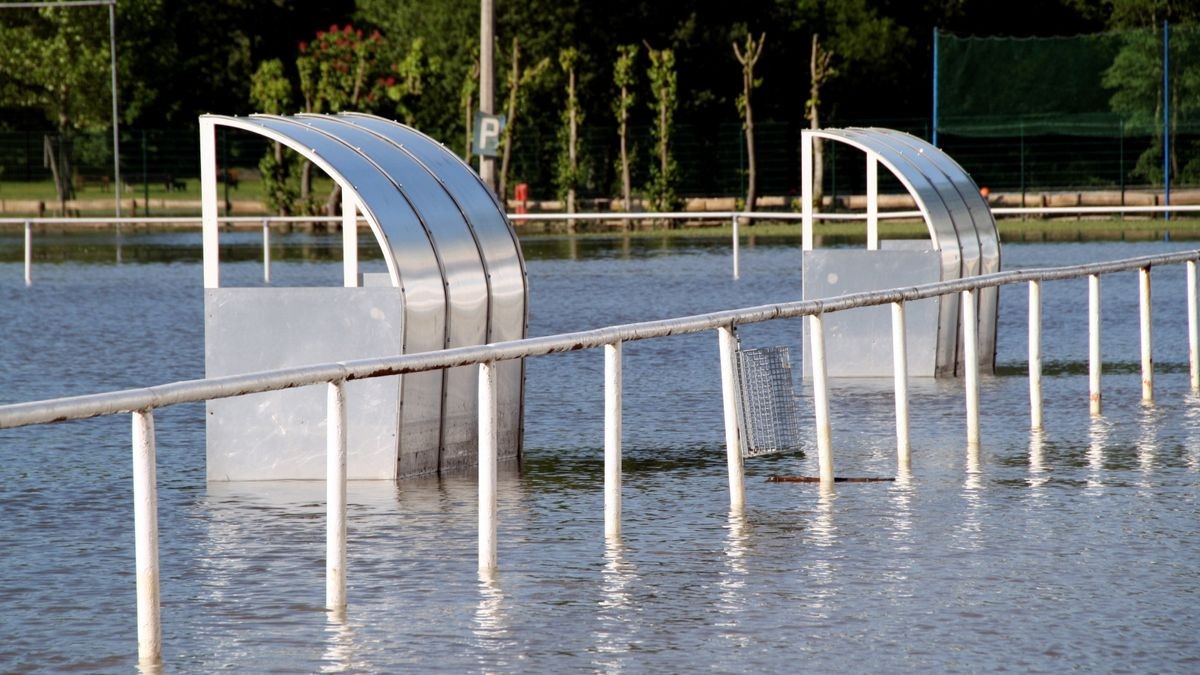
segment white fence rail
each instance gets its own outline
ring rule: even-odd
[[[708,211],[704,212],[676,212],[532,213],[513,213],[508,216],[514,222],[608,221],[617,222],[632,220],[674,220],[731,222],[732,272],[734,280],[740,278],[740,223],[744,220],[803,221],[803,213],[784,212]],[[0,218],[0,225],[24,225],[24,277],[26,285],[33,285],[32,269],[33,231],[35,225],[58,225],[82,223],[113,225],[119,238],[122,224],[153,225],[201,225],[198,217],[73,218]],[[1070,207],[996,207],[991,210],[995,216],[1035,216],[1166,214],[1200,214],[1200,205],[1178,206]],[[219,222],[227,224],[262,223],[263,283],[270,283],[271,275],[270,237],[272,224],[321,222],[328,223],[342,223],[341,216],[275,216],[263,217],[219,217]],[[841,213],[813,213],[814,220],[835,221],[868,221],[868,226],[872,219],[910,219],[924,217],[920,210],[881,211],[871,215],[865,212]]]
[[[1022,283],[1030,283],[1029,369],[1031,427],[1042,427],[1040,384],[1040,303],[1042,282],[1089,277],[1091,413],[1100,413],[1099,282],[1101,275],[1137,270],[1143,282],[1139,285],[1144,400],[1153,397],[1149,279],[1152,266],[1186,263],[1189,356],[1192,391],[1200,389],[1197,330],[1196,267],[1199,250],[1068,267],[1022,270],[943,282],[804,301],[782,303],[449,350],[334,363],[166,384],[152,387],[0,406],[0,429],[121,413],[132,413],[138,617],[140,661],[151,663],[161,660],[161,630],[159,622],[154,410],[163,406],[315,385],[328,386],[327,608],[338,613],[346,608],[346,509],[346,417],[343,384],[348,381],[471,365],[479,365],[479,570],[486,575],[496,570],[496,467],[495,434],[497,410],[494,367],[500,361],[602,347],[605,355],[605,535],[620,536],[621,345],[625,342],[716,330],[719,339],[731,510],[744,507],[742,443],[736,424],[736,392],[732,384],[734,326],[788,318],[809,317],[820,482],[827,487],[835,481],[828,405],[830,384],[825,376],[823,314],[885,304],[892,306],[897,424],[897,465],[902,472],[909,467],[904,306],[908,302],[961,292],[964,308],[973,309],[979,289]],[[978,360],[970,356],[976,337],[971,313],[964,316],[966,425],[968,448],[979,444]]]

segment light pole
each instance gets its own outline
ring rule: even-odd
[[[481,0],[480,47],[480,112],[489,115],[494,114],[494,101],[495,95],[493,50],[494,42],[494,0]],[[484,183],[494,192],[496,188],[495,173],[495,157],[480,155],[479,174]]]

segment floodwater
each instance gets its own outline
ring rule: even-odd
[[[349,612],[343,621],[324,613],[324,485],[310,482],[205,484],[202,406],[177,406],[156,412],[165,665],[172,672],[392,672],[981,671],[1200,671],[1200,401],[1188,393],[1184,269],[1154,270],[1155,405],[1140,404],[1136,274],[1104,278],[1104,417],[1091,420],[1087,410],[1086,281],[1044,285],[1046,432],[1028,432],[1025,288],[1002,290],[998,374],[982,378],[982,449],[966,449],[961,381],[913,381],[910,386],[914,470],[894,483],[840,484],[830,493],[813,485],[764,483],[768,474],[817,474],[809,387],[800,386],[807,454],[748,459],[746,513],[729,513],[715,334],[628,344],[624,369],[624,535],[618,544],[603,540],[601,351],[557,355],[529,361],[524,470],[500,477],[499,574],[487,581],[476,575],[474,479],[352,483],[349,490]],[[0,432],[0,671],[129,672],[137,667],[129,418],[119,416]],[[39,237],[33,287],[23,287],[18,237],[0,238],[0,402],[8,403],[200,377],[203,372],[201,277],[196,234],[126,235],[118,266],[111,237]],[[534,335],[798,298],[798,246],[793,242],[744,244],[741,281],[731,281],[728,242],[652,239],[527,240]],[[845,380],[834,382],[832,409],[837,474],[852,476],[896,475],[891,381]],[[278,236],[272,277],[276,285],[338,284],[337,240]],[[1011,244],[1004,249],[1006,269],[1111,259],[1191,247],[1182,243]],[[256,236],[227,234],[223,280],[228,286],[262,283]],[[744,327],[745,346],[789,345],[799,357],[799,321]]]

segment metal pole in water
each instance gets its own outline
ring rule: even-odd
[[[1089,277],[1089,374],[1090,414],[1095,415],[1101,415],[1101,391],[1100,387],[1101,373],[1100,326],[1101,311],[1100,302],[1100,277],[1092,273]]]
[[[24,277],[26,286],[32,286],[32,225],[30,221],[24,221]]]
[[[478,388],[478,422],[479,444],[478,471],[478,563],[480,573],[491,574],[497,569],[497,481],[498,441],[497,418],[498,413],[496,367],[495,362],[479,363]]]
[[[270,251],[270,226],[269,219],[265,218],[262,221],[263,258],[264,267],[263,272],[264,283],[270,284],[270,266],[271,262]]]
[[[161,662],[161,634],[156,475],[155,436],[152,409],[146,409],[132,413],[133,494],[134,500],[136,588],[137,599],[138,655],[140,664],[151,665]]]
[[[745,502],[744,479],[744,469],[742,455],[742,440],[740,434],[738,419],[738,388],[736,380],[736,339],[731,326],[722,326],[718,330],[724,418],[731,511],[743,510]]]
[[[819,470],[821,483],[830,486],[834,481],[834,473],[831,440],[831,428],[829,415],[828,390],[823,325],[823,317],[819,314],[809,315],[814,396],[814,406],[818,451]]]
[[[911,465],[911,456],[909,438],[909,420],[907,394],[907,358],[905,308],[901,301],[891,304],[893,343],[894,377],[896,418],[897,451],[898,469],[900,473],[909,472]]]
[[[1035,430],[1041,429],[1043,424],[1041,382],[1042,368],[1041,345],[1041,282],[1037,280],[1031,280],[1029,284],[1028,331],[1028,357],[1031,427]]]
[[[976,290],[962,291],[964,354],[968,446],[978,446],[980,441],[979,416],[979,366],[977,353],[978,335],[978,327],[976,305]]]
[[[1142,400],[1145,404],[1153,402],[1153,372],[1152,349],[1151,298],[1150,267],[1144,267],[1139,270],[1139,305],[1141,348]]]
[[[345,401],[344,382],[331,382],[327,389],[327,464],[326,479],[327,487],[326,580],[326,609],[336,612],[344,612],[346,607],[347,505],[346,497],[347,477],[347,415]]]
[[[732,218],[732,243],[733,265],[733,279],[736,280],[740,278],[739,251],[739,218],[736,213]]]
[[[1200,392],[1200,328],[1197,321],[1197,264],[1195,260],[1190,260],[1186,262],[1188,290],[1187,291],[1188,330],[1189,336],[1189,356],[1191,389],[1193,393]]]
[[[617,342],[604,346],[605,366],[605,519],[604,525],[606,538],[619,537],[621,533],[622,433],[622,343]]]

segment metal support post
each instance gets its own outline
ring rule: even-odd
[[[1143,403],[1153,403],[1152,327],[1151,322],[1151,290],[1150,267],[1144,267],[1139,270],[1139,308],[1141,353],[1142,399]]]
[[[358,287],[358,271],[357,204],[350,190],[343,186],[342,219],[344,287]]]
[[[731,510],[740,511],[744,508],[745,501],[744,480],[744,470],[742,454],[742,440],[740,434],[738,408],[738,390],[736,378],[736,340],[732,326],[723,326],[718,329],[719,339],[720,366],[727,456],[727,462]]]
[[[1043,413],[1041,383],[1042,371],[1041,342],[1041,282],[1033,279],[1029,282],[1028,315],[1028,360],[1031,428],[1037,430],[1043,428]]]
[[[867,224],[867,250],[879,250],[879,238],[878,227],[879,223],[878,198],[878,157],[869,151],[866,155],[866,186],[867,210],[866,214]]]
[[[326,609],[336,612],[344,612],[346,608],[347,504],[346,496],[347,480],[347,415],[345,401],[344,382],[332,382],[327,387],[327,462],[326,481],[327,485],[326,580]]]
[[[966,412],[967,416],[967,440],[969,446],[978,446],[980,442],[979,393],[979,365],[977,353],[978,337],[978,325],[976,305],[977,290],[962,291],[962,311],[964,350]]]
[[[498,439],[497,418],[498,414],[496,366],[495,362],[479,363],[478,386],[478,431],[479,435],[478,480],[478,566],[480,573],[489,575],[495,572],[497,567],[497,485]]]
[[[1200,329],[1197,318],[1197,264],[1194,259],[1186,262],[1188,287],[1187,291],[1188,330],[1189,342],[1189,365],[1191,389],[1194,394],[1200,392]]]
[[[739,223],[740,219],[738,215],[734,214],[732,221],[732,244],[733,266],[733,279],[736,280],[740,278],[739,249]]]
[[[265,217],[262,221],[263,263],[263,279],[265,284],[269,284],[271,278],[270,267],[271,263],[270,246],[270,220]]]
[[[834,473],[831,438],[831,430],[828,397],[828,383],[824,341],[823,318],[820,314],[809,315],[814,397],[814,409],[817,439],[820,480],[823,485],[832,485],[834,481]]]
[[[813,251],[814,241],[813,230],[814,226],[813,201],[814,188],[813,184],[814,176],[813,138],[810,133],[801,131],[801,202],[802,224],[802,251]]]
[[[161,662],[161,634],[156,472],[155,434],[152,409],[132,413],[133,495],[134,502],[138,651],[139,665],[153,665]]]
[[[605,368],[605,466],[604,470],[605,482],[605,514],[604,529],[606,538],[620,537],[621,531],[621,521],[622,499],[621,491],[622,473],[622,344],[617,342],[604,346]]]
[[[911,456],[909,436],[909,420],[907,390],[907,357],[905,307],[903,302],[897,302],[891,304],[893,344],[894,378],[898,469],[901,473],[909,471],[911,467]]]
[[[1101,310],[1100,301],[1100,279],[1099,275],[1091,274],[1089,278],[1089,385],[1090,411],[1091,415],[1101,415],[1101,360],[1100,337]]]
[[[24,221],[24,278],[26,286],[32,286],[32,225],[30,221]]]

